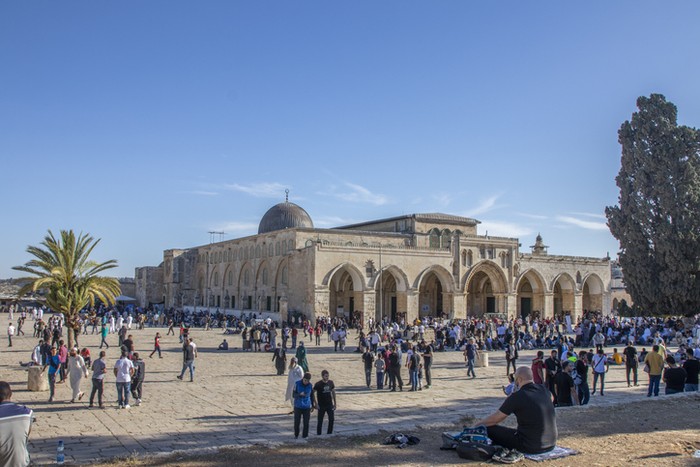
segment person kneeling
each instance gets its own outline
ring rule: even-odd
[[[557,439],[557,431],[554,408],[549,390],[542,385],[534,384],[532,371],[529,367],[521,366],[514,372],[515,392],[508,396],[498,410],[484,419],[477,422],[474,426],[483,425],[487,427],[488,435],[495,445],[529,454],[537,454],[549,451],[555,447]],[[498,425],[511,414],[515,414],[517,421],[517,430]]]

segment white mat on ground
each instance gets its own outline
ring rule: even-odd
[[[555,446],[555,448],[550,451],[544,453],[538,454],[524,454],[525,458],[538,462],[565,457],[578,454],[578,451],[572,449],[559,446]]]

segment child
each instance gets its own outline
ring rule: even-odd
[[[509,385],[507,386],[502,386],[503,391],[506,396],[510,396],[515,390],[514,374],[512,373],[508,375]]]
[[[419,391],[422,390],[422,386],[423,370],[423,363],[419,364],[419,367],[417,375],[418,379],[418,389]]]

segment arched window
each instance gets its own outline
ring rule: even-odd
[[[484,246],[480,246],[479,249],[479,256],[481,259],[485,259],[486,255],[486,250]]]
[[[440,237],[439,232],[436,230],[438,229],[434,229],[430,232],[429,243],[430,248],[439,248],[440,246]]]
[[[231,286],[233,285],[233,276],[232,271],[229,271],[228,274],[228,285]]]
[[[219,275],[218,271],[214,273],[214,278],[213,285],[216,287],[218,287]]]
[[[272,243],[270,243],[268,247],[268,256],[272,257],[274,254],[274,247]]]
[[[280,255],[280,243],[278,240],[275,245],[275,255]]]
[[[440,240],[442,249],[443,248],[449,248],[451,244],[451,231],[448,229],[446,229],[442,231]]]
[[[268,285],[268,270],[269,269],[265,268],[262,273],[262,281],[263,285]]]
[[[249,270],[246,270],[244,273],[244,285],[247,286],[250,284],[250,274]]]
[[[287,266],[285,266],[282,268],[281,277],[281,282],[283,285],[287,285],[288,281],[288,273]]]
[[[473,254],[471,250],[470,249],[467,253],[467,266],[470,267],[472,266],[473,262]]]
[[[461,258],[462,266],[466,266],[467,264],[467,254],[466,250],[462,250]]]
[[[257,245],[255,249],[255,256],[256,258],[260,258],[261,256],[261,250],[260,245]]]

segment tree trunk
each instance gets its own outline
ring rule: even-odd
[[[66,323],[67,333],[67,340],[68,338],[67,345],[68,349],[72,349],[74,345],[74,329],[71,322],[71,324]]]

